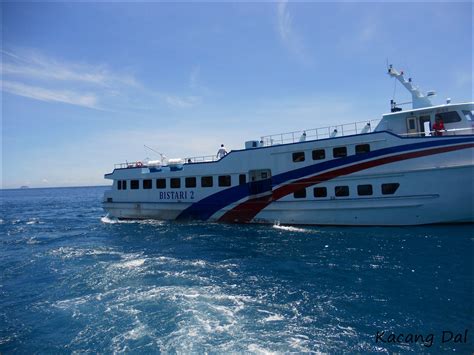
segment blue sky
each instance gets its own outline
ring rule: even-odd
[[[256,139],[264,135],[378,118],[389,110],[389,103],[394,91],[394,82],[385,74],[387,57],[397,68],[405,70],[423,90],[436,90],[438,94],[434,101],[440,103],[450,96],[454,102],[472,101],[472,26],[473,10],[471,2],[448,3],[430,2],[421,3],[289,2],[234,3],[55,3],[2,3],[2,188],[93,185],[106,184],[102,174],[112,171],[114,163],[155,157],[143,144],[163,152],[170,158],[187,156],[215,154],[219,145],[224,142],[229,149],[242,149],[245,140]],[[399,85],[395,92],[398,102],[409,98]]]

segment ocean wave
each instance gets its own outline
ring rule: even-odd
[[[44,222],[40,221],[39,218],[30,218],[26,223],[27,225],[40,224],[44,224]]]
[[[272,228],[280,230],[288,231],[292,232],[309,233],[311,232],[311,230],[303,228],[291,226],[287,226],[278,224],[274,224],[272,227]]]
[[[131,219],[123,220],[113,217],[109,217],[111,216],[107,215],[100,218],[100,221],[105,224],[136,224],[147,225],[158,226],[162,225],[166,222],[161,220],[147,219]]]
[[[113,264],[113,267],[127,269],[131,269],[136,268],[142,266],[145,262],[146,258],[142,258],[140,259],[126,260],[126,261],[119,263]]]
[[[88,256],[99,256],[106,255],[123,256],[127,254],[110,249],[89,249],[70,247],[60,247],[52,250],[48,253],[54,256],[58,256],[64,259],[77,258]]]

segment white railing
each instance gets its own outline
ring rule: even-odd
[[[353,123],[306,130],[283,133],[261,137],[262,146],[267,146],[299,142],[305,132],[305,140],[313,140],[352,135],[362,133],[368,133],[373,132],[380,120],[361,121]],[[201,156],[189,157],[184,159],[184,164],[211,162],[220,160],[216,155]],[[474,128],[458,128],[456,129],[449,129],[442,132],[442,136],[453,135],[474,134]],[[137,162],[127,162],[113,165],[115,169],[132,168],[148,167],[147,162],[135,161]],[[419,132],[414,133],[397,134],[404,137],[419,137],[425,133]],[[434,136],[436,131],[430,131],[429,135]],[[168,165],[165,160],[163,165]]]
[[[352,135],[362,133],[368,133],[372,132],[380,121],[380,119],[375,120],[361,121],[352,123],[305,130],[282,133],[260,137],[262,146],[269,146],[273,145],[293,143],[308,140],[314,140]]]
[[[114,168],[116,169],[129,168],[142,167],[146,165],[141,162],[142,161],[138,161],[134,162],[129,162],[114,164]]]
[[[441,136],[461,135],[474,134],[474,128],[453,128],[455,129],[451,129],[443,130]],[[423,132],[419,132],[400,134],[398,135],[405,137],[410,137],[431,136],[436,136],[436,132],[437,131],[433,130],[427,133]]]
[[[216,155],[207,155],[209,156],[203,156],[189,157],[185,158],[184,162],[188,164],[190,163],[194,163],[211,162],[219,160]]]
[[[133,162],[129,162],[114,164],[114,169],[135,168],[150,167],[154,167],[157,165],[148,165],[147,161],[137,161]],[[183,164],[199,163],[206,162],[211,162],[219,160],[216,155],[207,155],[209,156],[204,156],[188,157],[183,160]],[[167,166],[168,164],[168,160],[164,160],[162,164],[164,164],[161,166]]]

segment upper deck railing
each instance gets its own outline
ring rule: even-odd
[[[275,134],[274,135],[262,136],[260,142],[262,146],[270,146],[280,144],[285,144],[305,141],[308,140],[314,140],[338,137],[364,133],[369,133],[374,130],[381,119],[377,119],[375,120],[361,121],[352,123],[330,126],[319,128]]]
[[[331,138],[373,132],[380,121],[380,119],[377,120],[363,121],[353,123],[299,131],[289,132],[265,136],[261,136],[261,146],[268,146],[300,142],[304,141]],[[203,156],[187,157],[183,159],[183,164],[188,164],[219,161],[216,155]],[[146,161],[135,161],[116,164],[114,166],[115,169],[131,168],[150,167]],[[444,130],[441,135],[459,135],[474,134],[474,127],[472,128],[457,128]],[[438,134],[435,130],[430,132],[398,133],[398,136],[407,137],[434,136]],[[169,165],[165,159],[163,166]]]
[[[219,160],[216,155],[209,155],[207,156],[186,157],[183,161],[183,164],[200,163],[207,162],[211,162]],[[129,162],[114,164],[114,168],[117,169],[131,168],[150,167],[150,165],[146,162],[148,161],[136,161],[132,162]],[[165,160],[162,162],[162,166],[167,166],[169,161]],[[155,166],[157,165],[153,165],[151,166]]]
[[[201,156],[189,157],[185,158],[185,163],[194,163],[211,162],[219,160],[217,157],[217,155],[209,155],[205,156]]]

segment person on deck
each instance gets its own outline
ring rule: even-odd
[[[218,151],[217,154],[217,158],[220,159],[224,157],[227,153],[226,148],[225,150],[224,144],[221,144],[221,146]]]
[[[434,134],[436,136],[442,136],[445,129],[444,124],[442,118],[438,115],[436,115],[435,122],[433,126]]]

